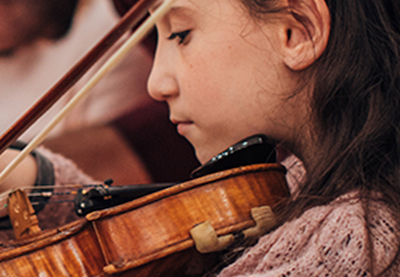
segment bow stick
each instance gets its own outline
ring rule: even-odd
[[[148,33],[158,20],[162,18],[170,9],[171,6],[175,0],[165,0],[138,28],[128,39],[107,61],[93,77],[89,81],[71,100],[50,122],[21,152],[0,174],[0,185],[4,180],[19,164],[25,157],[45,139],[48,134],[65,116],[69,111],[73,108],[87,95],[89,90],[99,82],[103,76],[115,67],[128,53],[132,47],[139,43],[144,36]],[[141,1],[139,4],[144,2]],[[154,0],[150,2],[154,2]]]
[[[68,72],[42,97],[10,128],[4,133],[0,139],[0,154],[13,142],[43,114],[64,94],[90,69],[99,58],[108,51],[119,38],[138,23],[145,15],[147,10],[154,1],[155,0],[139,0],[128,12],[110,32],[88,53]]]

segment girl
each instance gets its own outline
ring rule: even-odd
[[[307,171],[305,179],[280,214],[280,227],[263,237],[236,262],[221,272],[220,276],[395,276],[400,271],[399,258],[399,159],[400,87],[399,62],[400,42],[399,5],[394,1],[360,0],[296,0],[260,1],[246,0],[236,1],[222,0],[182,1],[178,0],[168,15],[157,24],[159,39],[152,72],[148,84],[150,95],[157,100],[167,101],[170,108],[170,120],[178,125],[178,131],[194,145],[198,159],[203,162],[242,138],[257,133],[263,133],[301,159]]]
[[[279,212],[277,228],[260,238],[255,246],[246,250],[242,257],[224,269],[219,276],[396,276],[400,272],[399,243],[400,228],[398,219],[400,190],[399,170],[400,78],[399,72],[400,8],[395,0],[200,0],[177,0],[168,14],[157,25],[159,39],[153,68],[148,84],[150,94],[153,98],[169,103],[171,121],[177,125],[178,132],[193,144],[199,161],[203,163],[239,140],[254,134],[262,133],[300,158],[307,172],[298,187],[292,187],[292,197]]]

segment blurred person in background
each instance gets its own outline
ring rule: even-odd
[[[146,183],[160,179],[167,181],[165,177],[168,171],[160,172],[159,168],[165,168],[165,161],[159,159],[160,153],[181,151],[184,166],[183,173],[178,178],[183,178],[197,165],[191,147],[176,134],[176,130],[168,120],[168,112],[163,104],[155,103],[147,94],[146,83],[152,61],[152,50],[142,45],[135,46],[125,59],[95,86],[84,101],[74,108],[50,134],[49,138],[44,143],[47,147],[72,159],[84,170],[99,180],[112,177],[117,184],[138,183]],[[81,58],[120,20],[111,0],[1,0],[0,5],[0,79],[1,113],[0,130],[2,134]],[[92,69],[38,121],[19,139],[29,142],[46,125],[79,90],[122,42],[121,40],[112,50],[96,63]],[[170,168],[179,166],[180,160],[170,161]],[[191,160],[188,164],[185,155]]]

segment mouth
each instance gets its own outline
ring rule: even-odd
[[[176,125],[177,125],[177,131],[180,135],[185,136],[186,133],[187,135],[188,129],[194,123],[191,121],[181,121],[173,119],[171,119],[171,122]]]

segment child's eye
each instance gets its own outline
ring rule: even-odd
[[[182,44],[187,36],[190,32],[190,30],[185,30],[187,31],[173,33],[167,38],[170,40],[174,40],[175,38],[179,38],[179,44]]]

